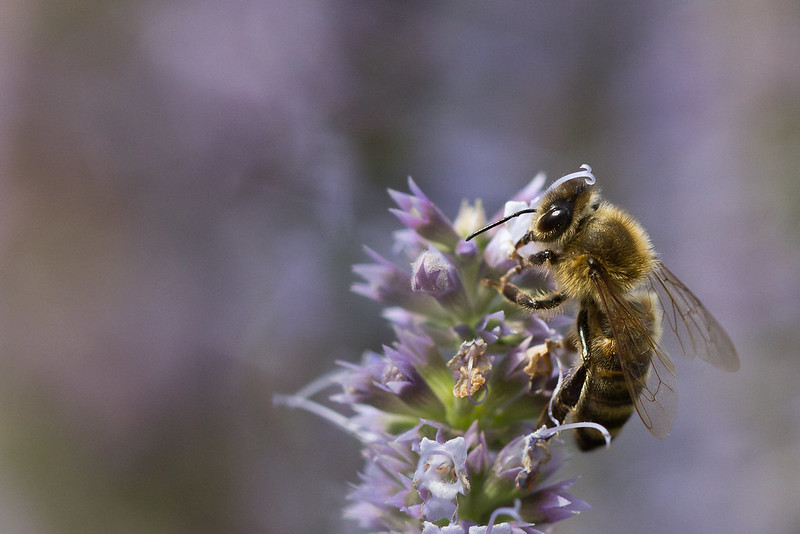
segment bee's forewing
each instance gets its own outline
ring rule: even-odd
[[[640,419],[652,434],[660,439],[664,439],[669,432],[677,414],[678,394],[675,368],[667,353],[660,347],[659,330],[653,323],[660,317],[659,310],[648,309],[655,304],[655,297],[641,297],[639,307],[631,302],[632,296],[614,293],[601,277],[596,277],[595,283],[601,306],[608,319],[615,347],[626,385]]]
[[[697,297],[673,274],[659,262],[649,280],[650,288],[658,295],[663,313],[663,335],[668,346],[673,347],[684,356],[690,359],[696,356],[723,370],[736,371],[739,367],[739,359],[734,346],[728,335]]]

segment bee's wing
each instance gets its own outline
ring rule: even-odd
[[[739,367],[739,360],[732,342],[727,334],[716,320],[693,293],[673,274],[665,266],[659,262],[649,280],[649,286],[658,295],[663,313],[662,324],[666,324],[663,334],[676,340],[678,346],[685,357],[690,358],[697,356],[719,368],[728,371],[736,371]]]
[[[599,304],[608,318],[611,332],[627,388],[639,416],[646,427],[657,438],[664,439],[669,432],[677,414],[678,394],[675,368],[671,360],[660,344],[657,322],[660,318],[660,310],[651,307],[657,306],[654,295],[644,292],[636,297],[642,302],[635,304],[626,296],[611,290],[601,275],[593,278],[600,300]]]

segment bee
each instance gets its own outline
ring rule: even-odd
[[[675,367],[662,343],[662,333],[676,340],[681,353],[690,359],[696,356],[726,371],[736,371],[740,365],[737,353],[728,335],[695,295],[660,262],[643,227],[626,212],[602,199],[590,167],[584,164],[582,170],[560,178],[543,193],[535,207],[518,211],[471,234],[467,240],[526,212],[534,214],[527,232],[515,243],[511,256],[518,264],[497,280],[483,280],[510,301],[527,310],[538,312],[558,309],[567,302],[578,302],[578,311],[573,335],[580,358],[579,364],[564,376],[539,420],[539,426],[553,427],[566,421],[586,421],[601,424],[615,437],[635,410],[648,430],[660,440],[666,437],[675,419],[678,396]],[[533,296],[511,282],[514,276],[533,268],[545,268],[553,278],[554,290]],[[596,430],[583,428],[576,431],[576,442],[581,450],[591,450],[606,442]],[[539,245],[540,251],[523,257],[519,249],[531,243]]]

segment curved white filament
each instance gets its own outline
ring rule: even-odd
[[[489,522],[485,531],[485,534],[491,534],[495,523],[496,518],[500,515],[507,515],[511,517],[516,521],[522,523],[523,521],[520,515],[521,502],[520,499],[515,499],[513,508],[511,507],[501,507],[494,510],[490,517]]]
[[[543,427],[537,430],[533,433],[535,437],[542,439],[546,439],[551,437],[560,431],[579,428],[591,428],[600,432],[603,436],[606,443],[606,447],[610,446],[612,437],[609,431],[602,425],[597,423],[585,421],[565,424],[550,428]]]
[[[556,385],[552,392],[550,400],[549,400],[547,409],[548,415],[551,421],[557,425],[561,425],[561,421],[558,421],[553,414],[553,404],[556,397],[563,384],[564,376],[565,371],[564,370],[561,362],[558,357],[552,358],[555,360],[559,370],[558,373],[558,377]]]
[[[541,195],[537,196],[531,204],[537,204],[539,200],[553,190],[567,181],[578,178],[583,178],[588,186],[596,183],[596,178],[592,172],[591,167],[587,164],[582,164],[580,170],[561,177],[548,187]]]

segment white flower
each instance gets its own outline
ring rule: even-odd
[[[470,488],[466,470],[467,448],[465,439],[460,436],[443,443],[423,437],[419,445],[419,459],[412,486],[417,489],[424,502],[422,510],[425,518],[432,521],[436,521],[445,518],[451,518],[456,510],[456,498],[458,494],[466,495]]]

